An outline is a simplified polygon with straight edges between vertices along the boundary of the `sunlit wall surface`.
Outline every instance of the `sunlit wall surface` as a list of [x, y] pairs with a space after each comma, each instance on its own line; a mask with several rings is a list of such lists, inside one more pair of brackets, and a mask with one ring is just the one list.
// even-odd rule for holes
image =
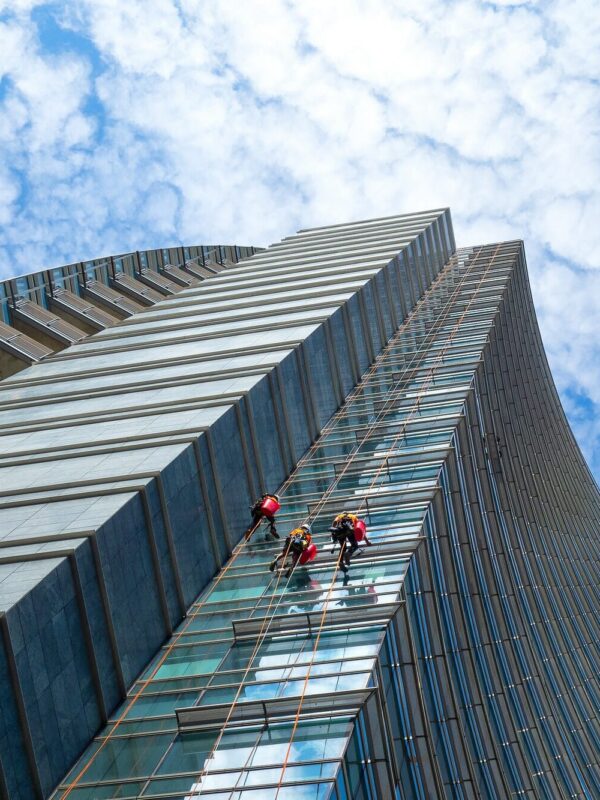
[[[302, 232], [53, 356], [0, 384], [0, 595], [2, 715], [0, 722], [1, 790], [11, 798], [47, 797], [95, 735], [99, 754], [70, 776], [62, 793], [110, 797], [168, 793], [159, 776], [172, 774], [176, 793], [198, 781], [202, 758], [191, 743], [200, 735], [205, 747], [214, 730], [176, 735], [174, 709], [194, 703], [203, 682], [212, 681], [203, 704], [231, 705], [230, 678], [258, 666], [243, 650], [256, 634], [242, 631], [230, 656], [232, 619], [257, 617], [294, 612], [327, 600], [333, 569], [332, 557], [321, 559], [309, 575], [298, 572], [293, 581], [308, 582], [288, 603], [282, 583], [276, 589], [264, 567], [269, 554], [259, 539], [232, 561], [230, 556], [247, 523], [248, 506], [259, 492], [279, 486], [292, 474], [282, 531], [308, 509], [294, 467], [401, 326], [454, 251], [449, 212], [442, 210]], [[369, 732], [380, 709], [376, 686], [367, 678], [384, 632], [381, 619], [363, 625], [372, 660], [362, 658], [360, 640], [349, 639], [343, 624], [338, 643], [324, 630], [321, 644], [331, 652], [312, 677], [321, 688], [333, 685], [331, 664], [336, 665], [343, 703], [324, 722], [345, 753], [350, 741], [358, 766], [366, 747], [380, 765], [389, 763]], [[354, 585], [341, 589], [345, 602], [374, 607], [377, 597], [397, 597], [424, 504], [394, 515], [396, 550], [378, 551], [354, 571]], [[322, 712], [298, 718], [279, 704], [276, 713], [289, 730], [291, 775], [299, 774], [293, 763], [298, 743], [314, 754], [310, 780], [338, 780], [339, 751], [325, 747], [330, 766], [321, 768], [319, 750], [323, 751]], [[168, 711], [150, 736], [137, 718], [146, 702]], [[191, 605], [183, 633], [161, 663], [143, 672], [162, 644], [171, 639]], [[296, 643], [280, 659], [310, 663], [310, 642]], [[309, 455], [327, 483], [335, 459], [311, 449]], [[224, 564], [210, 598], [200, 612], [198, 594]], [[140, 694], [134, 707], [115, 729], [122, 699]], [[347, 653], [357, 653], [354, 677], [339, 674]], [[278, 779], [250, 770], [258, 786]], [[331, 450], [342, 462], [346, 441], [343, 437]], [[319, 487], [306, 486], [311, 506], [319, 500]], [[149, 686], [168, 688], [165, 698], [156, 698]], [[103, 730], [107, 721], [113, 731], [106, 745]], [[240, 755], [229, 754], [226, 764], [239, 763]], [[258, 754], [262, 739], [247, 745]], [[126, 748], [112, 760], [113, 746]], [[385, 513], [378, 527], [388, 532]], [[287, 745], [281, 728], [279, 750]], [[216, 672], [224, 657], [230, 666]], [[365, 419], [371, 402], [365, 397]]]
[[[232, 558], [192, 605], [185, 620], [132, 687], [128, 697], [56, 792], [55, 798], [196, 798], [228, 800], [424, 798], [597, 797], [600, 791], [598, 764], [598, 492], [567, 426], [544, 358], [529, 291], [521, 242], [458, 250], [432, 279], [423, 297], [399, 324], [392, 337], [279, 489], [283, 505], [279, 526], [282, 533], [303, 521], [311, 522], [320, 551], [316, 561], [287, 577], [266, 570], [281, 545], [261, 533], [235, 548]], [[344, 579], [329, 548], [327, 530], [334, 515], [343, 508], [359, 512], [367, 520], [373, 544], [354, 559], [348, 579]]]

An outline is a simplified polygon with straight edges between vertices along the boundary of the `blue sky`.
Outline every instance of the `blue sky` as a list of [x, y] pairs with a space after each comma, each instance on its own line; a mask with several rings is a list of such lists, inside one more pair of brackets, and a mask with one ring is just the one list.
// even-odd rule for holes
[[68, 0], [51, 4], [30, 0], [0, 0], [0, 276], [6, 276], [119, 251], [183, 243], [224, 242], [265, 245], [303, 227], [451, 205], [459, 245], [524, 238], [533, 291], [546, 349], [565, 408], [581, 447], [598, 478], [600, 471], [600, 6], [591, 0], [542, 0], [535, 2], [452, 0], [301, 0]]

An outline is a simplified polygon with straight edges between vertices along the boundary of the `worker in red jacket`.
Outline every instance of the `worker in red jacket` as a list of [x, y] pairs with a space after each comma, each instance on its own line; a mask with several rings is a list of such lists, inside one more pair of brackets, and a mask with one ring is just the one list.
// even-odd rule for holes
[[269, 533], [275, 538], [280, 538], [277, 532], [275, 522], [275, 513], [280, 509], [279, 496], [272, 494], [263, 494], [250, 508], [252, 516], [251, 523], [244, 535], [245, 540], [248, 540], [252, 534], [259, 526], [265, 518], [269, 524]]
[[312, 538], [310, 525], [304, 524], [290, 532], [285, 541], [282, 551], [271, 563], [269, 567], [270, 571], [274, 571], [279, 561], [283, 561], [283, 567], [285, 568], [288, 557], [291, 556], [292, 562], [284, 576], [289, 578], [303, 553], [309, 548]]

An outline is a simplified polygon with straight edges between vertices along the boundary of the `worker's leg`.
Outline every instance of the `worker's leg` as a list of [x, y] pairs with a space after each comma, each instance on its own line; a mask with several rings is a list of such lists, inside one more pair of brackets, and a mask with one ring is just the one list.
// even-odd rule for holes
[[269, 524], [269, 531], [271, 535], [275, 538], [280, 538], [278, 533], [277, 532], [276, 528], [275, 519], [273, 516], [267, 516], [266, 519], [268, 520]]
[[354, 554], [359, 548], [354, 533], [347, 534], [347, 537], [345, 551], [345, 562], [348, 566], [351, 559]]
[[340, 555], [338, 561], [338, 566], [344, 573], [348, 573], [348, 567], [346, 563], [346, 552], [347, 546], [345, 541], [340, 542]]
[[273, 560], [269, 566], [270, 571], [273, 572], [278, 563], [285, 558], [285, 553], [281, 553]]
[[285, 575], [286, 579], [290, 577], [297, 564], [301, 554], [299, 551], [292, 551], [292, 563]]
[[336, 547], [338, 545], [341, 549], [344, 541], [344, 537], [337, 528], [329, 528], [332, 535], [332, 541], [333, 543], [331, 552], [335, 554]]
[[271, 563], [269, 567], [270, 571], [274, 571], [277, 564], [281, 561], [285, 561], [289, 553], [290, 547], [290, 543], [287, 539], [281, 552]]
[[252, 520], [250, 525], [246, 531], [244, 535], [245, 540], [248, 540], [252, 534], [257, 528], [260, 524], [262, 520], [263, 516], [261, 512], [254, 512], [252, 516]]

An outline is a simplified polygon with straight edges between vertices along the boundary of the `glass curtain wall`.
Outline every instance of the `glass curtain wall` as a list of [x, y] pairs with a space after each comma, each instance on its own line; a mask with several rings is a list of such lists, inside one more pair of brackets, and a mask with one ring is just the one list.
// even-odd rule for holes
[[[457, 251], [288, 479], [278, 490], [283, 508], [277, 517], [281, 542], [260, 530], [236, 548], [230, 560], [192, 607], [181, 626], [130, 690], [127, 700], [57, 790], [54, 799], [95, 800], [102, 798], [202, 798], [214, 800], [261, 800], [399, 797], [398, 766], [405, 756], [392, 747], [407, 748], [404, 688], [394, 664], [395, 643], [391, 621], [403, 600], [403, 583], [410, 560], [425, 535], [424, 521], [479, 361], [519, 246], [510, 244]], [[365, 519], [372, 546], [362, 546], [352, 561], [347, 578], [339, 570], [338, 553], [332, 553], [329, 529], [334, 516], [345, 509]], [[295, 568], [290, 577], [267, 570], [289, 530], [307, 521], [319, 550], [315, 562]], [[416, 796], [422, 796], [426, 779], [416, 761], [408, 768]]]

